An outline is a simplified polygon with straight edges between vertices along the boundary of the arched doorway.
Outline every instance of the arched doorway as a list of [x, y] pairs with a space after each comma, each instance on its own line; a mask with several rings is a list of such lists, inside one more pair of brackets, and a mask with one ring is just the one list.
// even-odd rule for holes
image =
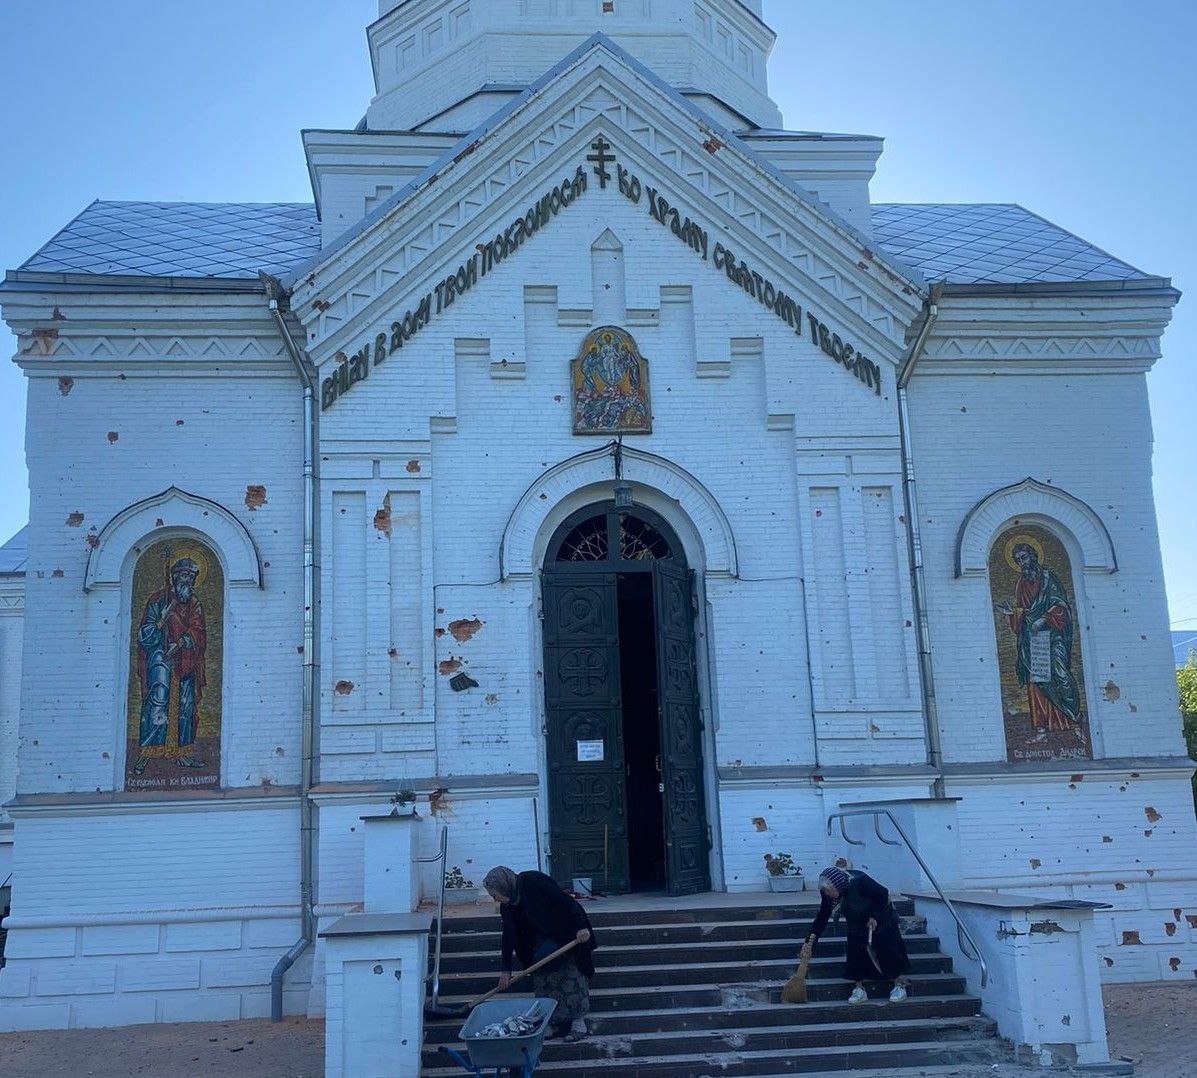
[[574, 512], [557, 530], [548, 548], [542, 579], [551, 872], [562, 885], [582, 877], [603, 893], [666, 890], [673, 895], [710, 890], [709, 842], [703, 785], [702, 733], [696, 669], [694, 582], [677, 535], [659, 515], [641, 506], [624, 511], [605, 503]]

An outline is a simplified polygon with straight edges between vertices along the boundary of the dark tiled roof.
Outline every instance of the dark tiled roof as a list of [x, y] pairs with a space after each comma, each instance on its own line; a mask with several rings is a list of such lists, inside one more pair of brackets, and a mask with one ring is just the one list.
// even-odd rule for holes
[[[321, 228], [311, 204], [235, 204], [95, 202], [21, 267], [23, 271], [107, 275], [249, 280], [263, 269], [280, 277], [319, 253]], [[919, 270], [927, 278], [956, 284], [1119, 281], [1147, 278], [1145, 274], [1016, 205], [883, 204], [872, 207], [876, 246], [884, 253]]]
[[1145, 274], [1023, 208], [1012, 204], [876, 204], [871, 209], [876, 244], [891, 256], [920, 270], [927, 279], [955, 284], [1007, 284], [1116, 281], [1148, 278]]
[[27, 564], [27, 536], [28, 526], [19, 531], [6, 543], [0, 546], [0, 574], [17, 574], [25, 572]]
[[226, 204], [119, 202], [94, 202], [21, 267], [22, 271], [131, 276], [232, 279], [256, 279], [259, 269], [281, 275], [313, 255], [319, 250], [321, 230], [312, 204]]

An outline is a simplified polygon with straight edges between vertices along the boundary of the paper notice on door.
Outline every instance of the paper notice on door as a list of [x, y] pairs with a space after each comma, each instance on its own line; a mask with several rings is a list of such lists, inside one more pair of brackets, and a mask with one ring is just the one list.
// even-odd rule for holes
[[1051, 631], [1044, 630], [1039, 632], [1033, 632], [1029, 634], [1030, 643], [1029, 654], [1030, 680], [1037, 684], [1047, 684], [1052, 680]]
[[577, 762], [602, 762], [605, 758], [605, 744], [603, 740], [591, 741], [578, 740], [577, 745]]

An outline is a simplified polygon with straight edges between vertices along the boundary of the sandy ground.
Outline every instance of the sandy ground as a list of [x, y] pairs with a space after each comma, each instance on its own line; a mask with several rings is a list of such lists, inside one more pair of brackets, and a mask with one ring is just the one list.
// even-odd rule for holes
[[[144, 1026], [128, 1029], [25, 1033], [0, 1036], [0, 1075], [27, 1078], [125, 1078], [132, 1075], [160, 1078], [213, 1074], [226, 1078], [319, 1078], [323, 1071], [323, 1023], [292, 1018], [276, 1026], [266, 1021]], [[1197, 982], [1112, 987], [1105, 990], [1112, 1059], [1132, 1060], [1139, 1078], [1194, 1078], [1197, 1074], [1197, 986]], [[1011, 1065], [939, 1069], [923, 1072], [941, 1078], [1030, 1078], [1036, 1071]], [[904, 1078], [911, 1078], [919, 1072], [903, 1071]]]

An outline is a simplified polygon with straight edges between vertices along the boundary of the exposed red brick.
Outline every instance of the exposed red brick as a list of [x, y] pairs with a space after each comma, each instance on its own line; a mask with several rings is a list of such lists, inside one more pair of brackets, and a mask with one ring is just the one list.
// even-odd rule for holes
[[266, 487], [261, 485], [247, 485], [244, 502], [248, 510], [255, 511], [267, 503], [267, 494]]
[[36, 328], [32, 331], [30, 343], [25, 350], [26, 354], [41, 355], [50, 355], [59, 336], [58, 328], [51, 327], [49, 328]]
[[1122, 946], [1143, 945], [1138, 931], [1122, 931]]
[[461, 619], [451, 622], [447, 628], [457, 642], [466, 642], [470, 640], [482, 629], [484, 624], [480, 619]]
[[1166, 933], [1169, 937], [1175, 936], [1177, 927], [1175, 923], [1170, 922], [1166, 922], [1164, 926]]
[[412, 459], [407, 462], [406, 471], [410, 474], [418, 474], [421, 470], [421, 462], [417, 459]]
[[382, 506], [376, 512], [374, 518], [374, 527], [389, 540], [392, 536], [392, 518], [390, 493], [384, 497]]
[[70, 513], [66, 519], [66, 523], [68, 527], [80, 527], [85, 518], [82, 512], [75, 511], [75, 512]]
[[347, 680], [339, 680], [335, 686], [335, 692], [340, 695], [347, 696], [351, 694], [355, 688], [355, 684]]
[[1162, 818], [1161, 814], [1151, 806], [1146, 806], [1144, 812], [1149, 823], [1158, 823]]
[[447, 676], [451, 675], [457, 672], [461, 669], [462, 665], [461, 661], [455, 658], [451, 658], [441, 662], [438, 667], [440, 674]]
[[757, 816], [752, 819], [752, 823], [757, 832], [764, 832], [768, 830], [765, 818]]

